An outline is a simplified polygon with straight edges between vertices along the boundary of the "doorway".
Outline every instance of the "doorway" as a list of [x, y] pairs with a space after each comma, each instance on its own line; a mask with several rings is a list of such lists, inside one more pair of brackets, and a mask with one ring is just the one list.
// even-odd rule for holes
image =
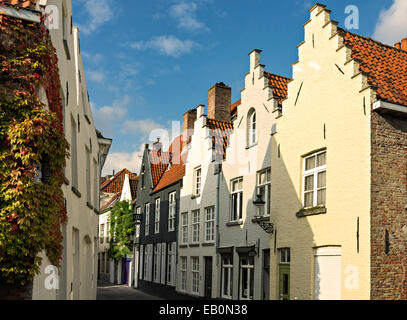
[[205, 298], [212, 298], [212, 257], [204, 257], [205, 263]]

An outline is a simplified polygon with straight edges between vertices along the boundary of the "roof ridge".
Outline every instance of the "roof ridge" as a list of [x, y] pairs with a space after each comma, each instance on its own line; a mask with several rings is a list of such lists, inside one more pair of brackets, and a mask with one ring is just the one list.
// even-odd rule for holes
[[407, 54], [407, 51], [400, 49], [399, 49], [395, 47], [384, 43], [370, 37], [365, 36], [352, 32], [349, 31], [340, 27], [337, 27], [338, 30], [364, 39], [367, 40], [371, 41], [379, 45]]

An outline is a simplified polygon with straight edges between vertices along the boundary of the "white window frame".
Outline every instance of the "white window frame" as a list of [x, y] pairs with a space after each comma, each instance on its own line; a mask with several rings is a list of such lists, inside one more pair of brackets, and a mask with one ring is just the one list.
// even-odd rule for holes
[[201, 191], [202, 172], [202, 171], [201, 167], [199, 167], [194, 169], [194, 177], [193, 184], [194, 182], [193, 189], [193, 193], [195, 196], [199, 196]]
[[192, 233], [191, 238], [191, 243], [194, 244], [198, 244], [200, 241], [200, 210], [198, 209], [192, 211], [191, 222], [191, 229]]
[[175, 281], [176, 261], [176, 244], [177, 243], [173, 242], [172, 243], [168, 243], [167, 258], [167, 271], [166, 269], [167, 277], [167, 285], [171, 286], [175, 286]]
[[166, 263], [167, 247], [167, 243], [162, 243], [161, 246], [161, 279], [160, 283], [163, 284], [165, 284], [166, 280]]
[[[241, 257], [240, 260], [240, 277], [239, 281], [240, 295], [240, 300], [253, 300], [254, 293], [254, 289], [253, 292], [253, 296], [250, 297], [250, 291], [252, 281], [253, 283], [253, 290], [254, 288], [254, 259], [249, 257]], [[247, 297], [243, 297], [243, 272], [247, 272], [247, 282], [248, 292]], [[243, 264], [242, 262], [244, 259], [251, 263]], [[253, 270], [253, 277], [252, 279], [251, 270]]]
[[[232, 256], [223, 256], [222, 259], [222, 275], [221, 294], [222, 298], [227, 299], [232, 299], [233, 289], [233, 263]], [[226, 274], [226, 270], [228, 271], [227, 274], [227, 290], [226, 290], [228, 294], [225, 294], [225, 289], [224, 287]], [[226, 259], [229, 263], [224, 263], [225, 261]]]
[[188, 230], [189, 225], [188, 222], [189, 218], [188, 216], [188, 212], [185, 212], [181, 214], [181, 244], [187, 244], [189, 240], [189, 234]]
[[191, 292], [195, 294], [199, 294], [199, 282], [200, 272], [199, 257], [191, 257]]
[[205, 208], [205, 227], [204, 232], [205, 230], [204, 238], [204, 242], [207, 243], [213, 243], [215, 239], [215, 207], [213, 206], [211, 207]]
[[188, 257], [184, 256], [181, 256], [180, 259], [180, 269], [181, 273], [180, 286], [181, 291], [187, 291], [188, 275]]
[[[231, 206], [230, 221], [233, 222], [242, 221], [243, 217], [243, 177], [242, 177], [231, 180]], [[237, 210], [239, 210], [235, 213], [234, 201], [233, 200], [235, 195], [237, 195]], [[237, 190], [233, 190], [233, 186], [236, 181], [238, 186]], [[239, 188], [239, 181], [241, 181], [241, 188]]]
[[150, 203], [146, 203], [145, 206], [145, 236], [148, 236], [149, 234], [150, 217]]
[[248, 147], [251, 147], [257, 144], [258, 139], [257, 132], [257, 119], [256, 110], [252, 109], [249, 111], [248, 131]]
[[144, 276], [144, 265], [145, 261], [144, 256], [144, 245], [140, 245], [140, 269], [138, 273], [139, 275], [139, 279], [142, 280], [143, 280]]
[[[140, 236], [140, 225], [138, 224], [136, 224], [136, 238], [139, 238]], [[141, 214], [141, 207], [137, 207], [136, 210], [136, 214], [140, 216]]]
[[[257, 194], [261, 194], [264, 195], [263, 196], [262, 200], [265, 201], [265, 205], [263, 207], [263, 212], [260, 212], [260, 208], [257, 208], [259, 217], [260, 216], [262, 216], [266, 217], [270, 216], [271, 208], [270, 204], [271, 194], [271, 170], [272, 169], [268, 168], [262, 170], [257, 173], [257, 192], [256, 196], [257, 198]], [[266, 178], [264, 182], [261, 182], [261, 177], [264, 173]], [[265, 191], [265, 194], [263, 194], [260, 191], [263, 187]]]
[[154, 233], [157, 234], [160, 232], [160, 198], [156, 198], [158, 199], [155, 199], [155, 206], [154, 223]]
[[168, 225], [168, 231], [170, 232], [175, 231], [175, 221], [176, 203], [176, 192], [171, 192], [173, 193], [169, 193], [169, 206]]
[[[326, 206], [326, 180], [325, 182], [325, 186], [321, 188], [318, 188], [318, 175], [321, 173], [326, 172], [327, 166], [326, 167], [327, 153], [326, 149], [321, 151], [316, 152], [306, 157], [304, 157], [303, 161], [302, 194], [302, 202], [305, 209], [314, 207], [319, 206]], [[312, 191], [304, 191], [306, 186], [305, 183], [306, 178], [313, 175], [313, 186], [312, 193], [313, 191], [313, 202], [312, 206], [306, 206], [305, 201], [305, 193], [308, 193]], [[318, 204], [318, 191], [323, 190], [325, 189], [325, 204]], [[315, 157], [315, 167], [312, 169], [306, 170], [307, 159], [313, 158], [311, 157]], [[322, 154], [325, 154], [325, 164], [317, 167], [317, 157]]]
[[158, 244], [154, 244], [154, 250], [153, 269], [153, 282], [158, 283], [160, 282], [160, 275], [161, 249], [161, 243], [156, 243]]

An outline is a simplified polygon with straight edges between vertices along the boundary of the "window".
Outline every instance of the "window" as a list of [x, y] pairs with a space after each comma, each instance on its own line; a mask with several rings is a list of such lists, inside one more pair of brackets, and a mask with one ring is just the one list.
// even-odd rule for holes
[[169, 206], [168, 225], [168, 231], [170, 231], [170, 232], [175, 230], [175, 214], [176, 206], [175, 208], [176, 202], [176, 192], [173, 192], [169, 194]]
[[161, 244], [155, 244], [154, 247], [154, 252], [153, 271], [153, 281], [158, 283], [160, 280], [160, 267], [161, 249]]
[[150, 203], [147, 203], [145, 206], [145, 236], [148, 236], [149, 234], [149, 229], [150, 213]]
[[242, 209], [243, 195], [242, 186], [243, 182], [243, 178], [239, 178], [237, 179], [236, 179], [231, 182], [232, 198], [232, 204], [231, 221], [237, 221], [242, 219]]
[[155, 207], [154, 224], [154, 231], [156, 234], [159, 233], [160, 221], [160, 198], [157, 198], [155, 201]]
[[166, 264], [167, 258], [166, 260], [167, 250], [167, 243], [162, 243], [161, 246], [161, 279], [160, 283], [163, 284], [165, 284], [166, 278]]
[[144, 247], [145, 248], [144, 265], [144, 280], [149, 281], [151, 281], [152, 277], [152, 257], [153, 259], [152, 252], [153, 245], [151, 244], [149, 244]]
[[259, 172], [258, 171], [257, 178], [257, 193], [258, 195], [262, 195], [262, 200], [265, 201], [265, 205], [261, 208], [257, 209], [259, 210], [259, 215], [262, 216], [269, 216], [270, 214], [270, 206], [271, 186], [270, 181], [271, 171], [270, 169], [266, 169]]
[[104, 234], [105, 226], [106, 225], [102, 224], [100, 226], [100, 244], [103, 244], [104, 242]]
[[290, 262], [290, 249], [280, 249], [280, 263], [284, 263], [289, 264]]
[[205, 209], [205, 242], [212, 242], [214, 241], [215, 223], [215, 218], [214, 207], [210, 207]]
[[223, 257], [222, 258], [222, 298], [231, 299], [232, 299], [232, 295], [233, 273], [233, 261], [231, 256], [225, 256]]
[[99, 182], [98, 169], [98, 165], [96, 159], [93, 159], [93, 175], [94, 179], [93, 184], [93, 197], [94, 195], [93, 204], [95, 209], [98, 210], [99, 210], [99, 190], [98, 185], [100, 185]]
[[[176, 261], [176, 244], [177, 243], [173, 242], [168, 244], [167, 264], [167, 284], [173, 286], [175, 285], [175, 281]], [[182, 263], [181, 266], [182, 268]]]
[[181, 289], [182, 291], [186, 291], [187, 289], [187, 257], [180, 257], [181, 265], [180, 269], [181, 271]]
[[139, 278], [141, 281], [144, 277], [144, 272], [143, 272], [145, 269], [145, 263], [144, 250], [144, 246], [142, 245], [140, 245], [140, 263]]
[[109, 243], [110, 239], [110, 222], [107, 222], [106, 227], [106, 242]]
[[316, 153], [304, 159], [303, 187], [303, 202], [304, 208], [309, 208], [317, 206], [324, 206], [326, 202], [326, 151], [321, 151], [323, 152]]
[[90, 199], [92, 198], [91, 194], [92, 188], [91, 171], [90, 152], [87, 146], [85, 146], [86, 162], [86, 188], [87, 198], [87, 202], [90, 206], [92, 200]]
[[193, 293], [199, 294], [199, 257], [191, 257], [192, 269], [192, 285], [191, 289]]
[[[136, 237], [139, 238], [140, 234], [140, 225], [138, 224], [136, 224]], [[136, 210], [136, 215], [140, 216], [141, 214], [141, 207], [137, 207]]]
[[257, 137], [256, 118], [256, 113], [254, 109], [252, 109], [249, 111], [248, 118], [248, 133], [247, 131], [248, 137], [248, 147], [250, 147], [256, 144], [257, 142]]
[[77, 157], [78, 159], [77, 150], [77, 127], [74, 119], [71, 116], [71, 163], [72, 169], [71, 167], [72, 173], [72, 187], [78, 189], [78, 168]]
[[200, 237], [200, 210], [196, 210], [192, 211], [192, 243], [199, 243]]
[[201, 189], [201, 168], [196, 168], [194, 172], [194, 187], [193, 194], [197, 196], [200, 195]]
[[182, 213], [181, 216], [181, 243], [183, 244], [187, 244], [188, 242], [188, 213]]
[[240, 299], [243, 300], [252, 300], [253, 298], [254, 275], [254, 262], [253, 258], [249, 258], [245, 257], [246, 258], [241, 258], [240, 269]]

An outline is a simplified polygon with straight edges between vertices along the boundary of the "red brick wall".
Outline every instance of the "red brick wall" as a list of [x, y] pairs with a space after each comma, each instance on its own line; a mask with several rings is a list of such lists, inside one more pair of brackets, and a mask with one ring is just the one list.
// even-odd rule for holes
[[230, 110], [231, 102], [231, 88], [223, 83], [217, 83], [208, 90], [208, 118], [224, 122], [231, 122]]
[[[407, 299], [407, 212], [406, 208], [407, 202], [407, 118], [402, 118], [389, 115], [382, 115], [372, 112], [371, 123], [371, 150], [372, 154], [371, 161], [371, 175], [372, 179], [371, 194], [371, 299]], [[386, 230], [388, 230], [389, 238], [389, 253], [385, 253], [386, 241]]]

